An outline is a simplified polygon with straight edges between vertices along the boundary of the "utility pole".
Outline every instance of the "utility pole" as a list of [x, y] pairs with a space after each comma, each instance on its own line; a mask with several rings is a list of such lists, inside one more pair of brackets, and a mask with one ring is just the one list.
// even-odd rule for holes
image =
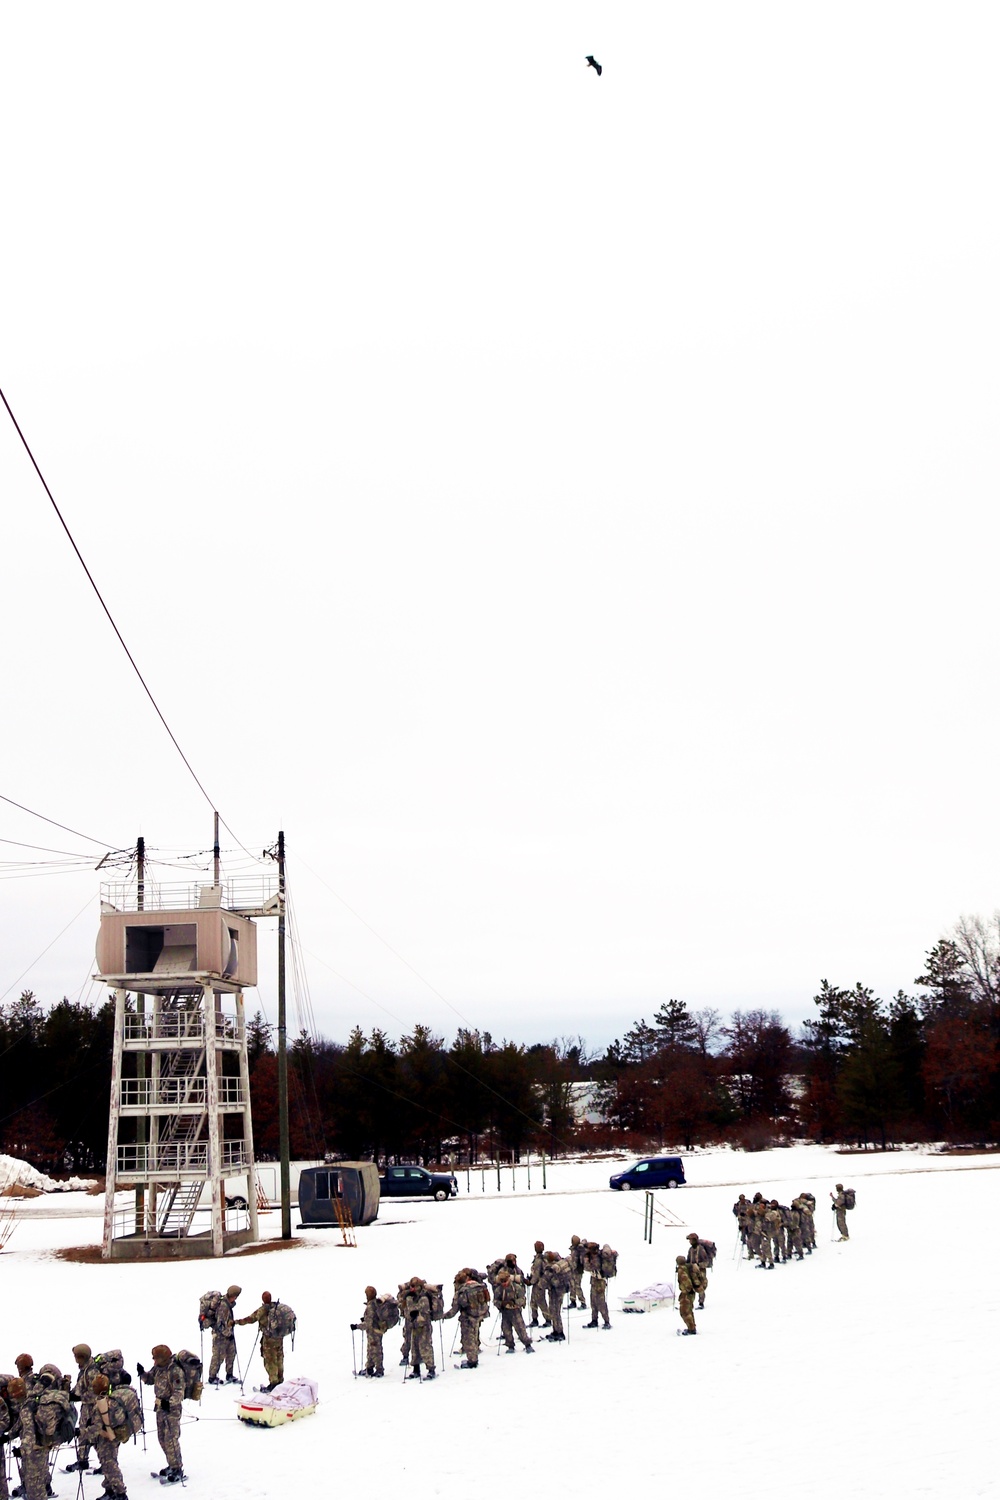
[[220, 883], [220, 855], [219, 832], [219, 815], [217, 811], [214, 811], [214, 836], [213, 859], [213, 883], [215, 887], [219, 887]]
[[[143, 836], [138, 836], [136, 844], [137, 896], [137, 910], [144, 911], [145, 885], [145, 844]], [[145, 1190], [143, 1186], [137, 1186], [135, 1192], [135, 1218], [136, 1232], [141, 1234], [145, 1227]], [[136, 1123], [136, 1139], [140, 1147], [147, 1145], [147, 1121], [141, 1114]], [[146, 1057], [140, 1053], [137, 1058], [137, 1075], [140, 1080], [146, 1080]], [[136, 994], [137, 1013], [140, 1017], [144, 1015], [145, 1007], [145, 995], [141, 991]], [[109, 1165], [109, 1171], [114, 1168]]]
[[281, 1215], [281, 1239], [290, 1241], [291, 1235], [288, 1088], [286, 1032], [285, 940], [286, 926], [285, 897], [285, 852], [283, 831], [278, 832], [277, 851], [279, 905], [278, 916], [278, 1089]]

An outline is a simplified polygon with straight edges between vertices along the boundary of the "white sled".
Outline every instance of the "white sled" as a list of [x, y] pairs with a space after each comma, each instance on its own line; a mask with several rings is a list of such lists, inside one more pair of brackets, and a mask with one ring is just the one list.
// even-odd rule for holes
[[318, 1382], [304, 1377], [297, 1377], [279, 1384], [272, 1392], [259, 1392], [239, 1398], [237, 1405], [237, 1417], [248, 1424], [263, 1427], [276, 1427], [315, 1413], [318, 1402]]
[[646, 1313], [670, 1306], [674, 1298], [674, 1289], [671, 1283], [658, 1283], [626, 1296], [620, 1297], [621, 1311], [627, 1313]]

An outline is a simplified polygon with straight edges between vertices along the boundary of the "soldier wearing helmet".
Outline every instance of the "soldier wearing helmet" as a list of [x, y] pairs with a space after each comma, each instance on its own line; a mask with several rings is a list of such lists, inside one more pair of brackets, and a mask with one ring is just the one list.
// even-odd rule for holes
[[243, 1288], [235, 1284], [228, 1287], [224, 1298], [220, 1300], [215, 1316], [215, 1321], [212, 1333], [212, 1351], [209, 1374], [209, 1385], [220, 1385], [219, 1372], [224, 1362], [226, 1373], [226, 1383], [239, 1383], [234, 1373], [237, 1350], [234, 1329], [234, 1307]]
[[79, 1429], [81, 1438], [95, 1447], [103, 1478], [103, 1487], [107, 1496], [120, 1500], [127, 1500], [126, 1487], [118, 1462], [119, 1437], [115, 1431], [111, 1407], [110, 1382], [106, 1374], [96, 1371], [82, 1398]]
[[546, 1328], [552, 1324], [549, 1314], [547, 1293], [544, 1283], [544, 1243], [539, 1240], [534, 1243], [534, 1254], [527, 1282], [531, 1289], [530, 1310], [531, 1314], [530, 1327], [539, 1327], [539, 1311]]
[[[91, 1346], [85, 1343], [74, 1345], [72, 1352], [78, 1371], [78, 1375], [70, 1390], [70, 1395], [75, 1402], [83, 1402], [95, 1376], [98, 1368], [93, 1359]], [[84, 1472], [88, 1471], [90, 1444], [82, 1438], [77, 1445], [77, 1460], [67, 1466], [67, 1473], [79, 1470]]]
[[153, 1370], [147, 1371], [142, 1364], [136, 1363], [137, 1372], [143, 1383], [153, 1387], [157, 1428], [157, 1437], [167, 1462], [166, 1468], [162, 1469], [160, 1476], [164, 1482], [175, 1483], [184, 1479], [180, 1440], [180, 1425], [185, 1383], [183, 1371], [168, 1345], [158, 1344], [152, 1348]]

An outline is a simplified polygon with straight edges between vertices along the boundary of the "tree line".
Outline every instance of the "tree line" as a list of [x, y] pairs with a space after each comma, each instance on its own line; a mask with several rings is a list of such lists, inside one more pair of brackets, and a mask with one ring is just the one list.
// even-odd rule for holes
[[[301, 1033], [288, 1050], [292, 1156], [426, 1161], [518, 1160], [528, 1151], [554, 1156], [587, 1149], [649, 1150], [728, 1141], [753, 1149], [781, 1139], [802, 1138], [876, 1145], [933, 1139], [984, 1145], [1000, 1139], [1000, 912], [990, 920], [967, 918], [931, 949], [911, 995], [900, 991], [886, 1002], [860, 982], [849, 989], [823, 979], [814, 1001], [816, 1012], [795, 1037], [774, 1009], [737, 1009], [727, 1019], [711, 1007], [691, 1012], [683, 1001], [670, 998], [648, 1021], [640, 1018], [602, 1053], [589, 1053], [581, 1038], [526, 1045], [495, 1040], [488, 1032], [462, 1028], [450, 1043], [422, 1023], [395, 1041], [379, 1028], [339, 1043]], [[32, 991], [0, 1009], [0, 1150], [50, 1172], [102, 1172], [104, 1165], [114, 1006], [62, 1000], [46, 1011]], [[255, 1148], [262, 1159], [278, 1155], [277, 1061], [271, 1029], [259, 1014], [247, 1025]], [[598, 1118], [581, 1119], [582, 1105]]]

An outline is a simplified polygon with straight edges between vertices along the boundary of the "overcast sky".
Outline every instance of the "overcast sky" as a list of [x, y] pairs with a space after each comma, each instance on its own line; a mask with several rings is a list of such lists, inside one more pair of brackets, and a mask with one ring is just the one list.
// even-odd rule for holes
[[[5, 6], [0, 78], [3, 291], [0, 383], [113, 614], [211, 800], [253, 854], [286, 830], [291, 888], [319, 1030], [470, 1023], [522, 1041], [578, 1033], [600, 1046], [671, 996], [724, 1010], [762, 1004], [801, 1020], [821, 980], [910, 988], [927, 949], [961, 915], [998, 906], [997, 484], [1000, 18], [994, 4], [643, 4], [113, 5]], [[211, 813], [144, 697], [2, 410], [3, 794], [106, 844], [192, 852], [211, 845]], [[83, 867], [67, 874], [6, 871], [0, 989], [30, 986], [46, 1001], [90, 992], [99, 876]], [[0, 804], [2, 837], [99, 857], [102, 849]], [[272, 923], [260, 999], [273, 1020]], [[46, 859], [4, 843], [4, 859]]]

